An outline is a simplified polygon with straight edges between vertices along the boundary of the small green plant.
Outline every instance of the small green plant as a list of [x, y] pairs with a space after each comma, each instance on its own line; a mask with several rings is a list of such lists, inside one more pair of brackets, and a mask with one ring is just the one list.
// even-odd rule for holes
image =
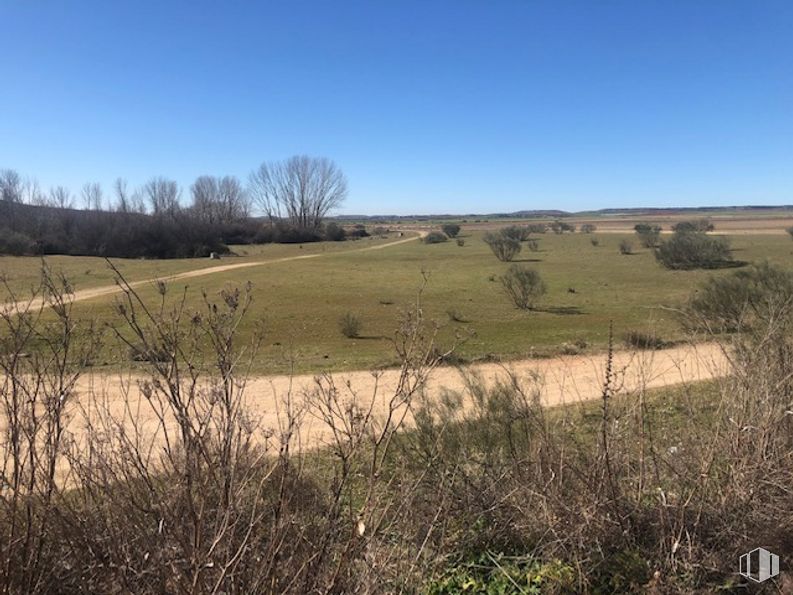
[[437, 231], [431, 231], [423, 240], [425, 244], [433, 244], [442, 243], [448, 241], [447, 235], [441, 232]]
[[451, 223], [442, 225], [442, 230], [444, 234], [450, 238], [455, 238], [459, 233], [461, 229], [459, 225], [455, 224], [449, 224]]
[[350, 312], [346, 312], [339, 320], [339, 326], [343, 335], [348, 338], [356, 338], [360, 336], [360, 332], [362, 327], [362, 323], [359, 317]]
[[600, 242], [598, 238], [594, 237], [593, 236], [590, 240], [591, 245], [594, 247], [598, 247], [600, 244]]
[[465, 244], [465, 240], [462, 238], [458, 238], [457, 237], [456, 242], [459, 247], [463, 247]]
[[537, 240], [533, 239], [529, 239], [526, 243], [527, 248], [532, 252], [535, 252], [539, 251], [539, 244]]
[[625, 255], [629, 255], [633, 253], [633, 244], [628, 240], [624, 239], [619, 242], [619, 250], [620, 254]]
[[525, 310], [532, 310], [536, 301], [547, 292], [546, 286], [538, 272], [532, 269], [515, 265], [511, 265], [505, 274], [500, 277], [501, 284], [504, 291], [517, 308]]

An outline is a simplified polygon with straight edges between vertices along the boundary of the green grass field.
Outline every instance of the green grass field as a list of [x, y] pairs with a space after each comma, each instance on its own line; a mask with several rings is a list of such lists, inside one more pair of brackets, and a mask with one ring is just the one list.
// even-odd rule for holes
[[[619, 255], [618, 244], [625, 236], [614, 234], [541, 235], [539, 252], [522, 251], [515, 262], [539, 270], [549, 289], [534, 313], [517, 310], [503, 294], [497, 278], [509, 265], [496, 259], [477, 233], [462, 233], [466, 244], [460, 248], [454, 241], [429, 246], [416, 241], [379, 250], [359, 250], [382, 240], [298, 246], [269, 246], [253, 248], [242, 259], [280, 257], [326, 251], [321, 258], [269, 264], [172, 283], [169, 295], [175, 300], [187, 283], [189, 308], [202, 308], [201, 289], [212, 296], [225, 287], [252, 282], [254, 305], [239, 339], [249, 338], [258, 321], [263, 321], [267, 336], [254, 368], [257, 373], [286, 372], [294, 362], [296, 371], [308, 371], [374, 368], [395, 363], [392, 339], [402, 310], [415, 302], [424, 271], [430, 277], [422, 299], [426, 315], [441, 325], [439, 337], [442, 347], [451, 344], [457, 335], [467, 338], [457, 352], [469, 362], [483, 357], [514, 358], [562, 353], [565, 344], [577, 342], [591, 351], [605, 348], [610, 320], [618, 340], [629, 330], [653, 330], [667, 341], [682, 338], [672, 309], [682, 304], [702, 279], [730, 271], [667, 271], [657, 264], [651, 251], [637, 248], [635, 255]], [[788, 237], [779, 235], [740, 236], [731, 237], [736, 260], [768, 261], [785, 266], [790, 265], [793, 245]], [[75, 278], [76, 289], [102, 284], [112, 278], [99, 259], [58, 259], [65, 271], [93, 271]], [[208, 265], [211, 261], [177, 261], [156, 263], [126, 262], [123, 272], [137, 278]], [[113, 297], [76, 303], [75, 311], [80, 317], [111, 321]], [[350, 340], [340, 333], [338, 319], [348, 311], [362, 318], [362, 337]], [[99, 363], [110, 365], [128, 365], [123, 354], [114, 355], [108, 350]], [[146, 300], [157, 300], [155, 288], [146, 286], [139, 291]], [[26, 282], [30, 283], [36, 274], [31, 260]], [[452, 309], [464, 322], [453, 322], [447, 313]], [[600, 246], [591, 245], [591, 237], [598, 237]]]
[[[135, 259], [112, 259], [113, 263], [130, 282], [167, 276], [202, 268], [248, 261], [266, 260], [298, 255], [353, 250], [387, 242], [380, 237], [354, 242], [328, 242], [299, 245], [277, 244], [238, 246], [233, 247], [233, 255], [223, 257], [220, 261], [207, 259], [181, 259], [159, 260]], [[80, 257], [55, 255], [43, 257], [17, 257], [0, 255], [0, 277], [6, 278], [8, 285], [0, 285], [0, 302], [9, 300], [9, 291], [24, 296], [29, 295], [32, 288], [40, 282], [42, 260], [55, 272], [65, 274], [77, 291], [114, 284], [114, 274], [103, 257]]]

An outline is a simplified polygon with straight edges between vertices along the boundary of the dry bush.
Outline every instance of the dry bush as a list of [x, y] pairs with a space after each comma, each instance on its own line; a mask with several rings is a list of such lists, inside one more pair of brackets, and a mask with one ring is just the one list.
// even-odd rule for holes
[[622, 239], [619, 244], [619, 250], [620, 254], [625, 255], [631, 255], [633, 252], [633, 246], [631, 242], [625, 239]]
[[360, 336], [362, 325], [360, 318], [351, 312], [347, 312], [339, 318], [339, 327], [342, 334], [348, 338], [356, 338]]
[[500, 277], [501, 284], [504, 291], [517, 308], [525, 310], [532, 310], [536, 301], [546, 293], [547, 289], [545, 284], [537, 271], [516, 265], [511, 265], [505, 274]]
[[502, 262], [508, 262], [513, 260], [521, 251], [521, 245], [520, 241], [510, 237], [505, 236], [500, 233], [492, 233], [488, 232], [483, 237], [483, 241], [488, 244], [495, 256]]
[[731, 265], [732, 257], [729, 240], [724, 237], [708, 236], [704, 231], [676, 231], [670, 239], [660, 243], [655, 252], [656, 258], [665, 268], [676, 270], [687, 270], [701, 268], [707, 269], [720, 268]]
[[438, 231], [432, 231], [425, 236], [423, 240], [424, 244], [433, 244], [442, 243], [448, 241], [448, 238], [446, 234]]
[[648, 223], [639, 223], [634, 226], [634, 229], [642, 245], [647, 248], [653, 248], [657, 246], [659, 241], [662, 229], [660, 225], [656, 225]]

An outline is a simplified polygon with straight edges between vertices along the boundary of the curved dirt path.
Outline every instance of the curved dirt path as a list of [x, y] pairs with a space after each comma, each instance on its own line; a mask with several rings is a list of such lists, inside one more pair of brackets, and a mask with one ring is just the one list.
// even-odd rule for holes
[[[591, 355], [565, 356], [545, 360], [529, 359], [500, 364], [491, 363], [469, 366], [466, 373], [477, 376], [486, 387], [508, 379], [511, 373], [527, 387], [538, 387], [541, 402], [547, 406], [578, 403], [600, 398], [605, 376], [606, 354]], [[636, 393], [641, 390], [714, 379], [725, 375], [729, 372], [728, 358], [722, 346], [714, 342], [695, 345], [685, 345], [657, 351], [616, 351], [611, 364], [615, 377], [613, 388], [617, 394]], [[315, 448], [328, 443], [332, 435], [330, 430], [307, 405], [320, 380], [326, 383], [328, 378], [318, 375], [252, 377], [246, 382], [244, 402], [262, 427], [278, 435], [288, 407], [304, 411], [299, 434], [298, 449]], [[98, 374], [82, 378], [77, 389], [77, 399], [83, 407], [94, 401], [89, 395], [101, 395], [102, 407], [125, 426], [135, 427], [153, 435], [159, 422], [137, 387], [138, 375], [115, 376]], [[378, 372], [360, 371], [332, 374], [341, 409], [352, 404], [361, 411], [371, 410], [374, 419], [382, 419], [399, 381], [399, 369]], [[449, 391], [462, 393], [464, 406], [471, 406], [471, 397], [466, 392], [466, 380], [458, 368], [440, 366], [431, 373], [424, 388], [425, 395], [432, 401]], [[83, 425], [78, 421], [69, 428], [78, 436]]]
[[[387, 243], [347, 251], [330, 253], [319, 253], [278, 258], [274, 259], [245, 262], [207, 267], [165, 276], [136, 281], [129, 283], [129, 287], [136, 288], [161, 281], [170, 282], [216, 274], [234, 270], [300, 260], [343, 254], [358, 253], [387, 248], [413, 241], [425, 237], [428, 232], [421, 230], [405, 230], [417, 234], [417, 235]], [[71, 298], [73, 302], [83, 301], [116, 294], [122, 292], [122, 288], [115, 284], [77, 291], [72, 294]], [[0, 304], [0, 308], [10, 312], [17, 312], [29, 309], [38, 309], [43, 303], [43, 298], [36, 298], [32, 300], [25, 300]]]

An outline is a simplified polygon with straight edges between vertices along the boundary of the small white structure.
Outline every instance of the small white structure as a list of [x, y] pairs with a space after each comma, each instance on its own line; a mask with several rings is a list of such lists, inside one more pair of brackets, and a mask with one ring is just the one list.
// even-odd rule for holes
[[210, 259], [214, 260], [218, 260], [220, 259], [220, 255], [219, 254], [215, 252], [211, 252], [209, 256]]

